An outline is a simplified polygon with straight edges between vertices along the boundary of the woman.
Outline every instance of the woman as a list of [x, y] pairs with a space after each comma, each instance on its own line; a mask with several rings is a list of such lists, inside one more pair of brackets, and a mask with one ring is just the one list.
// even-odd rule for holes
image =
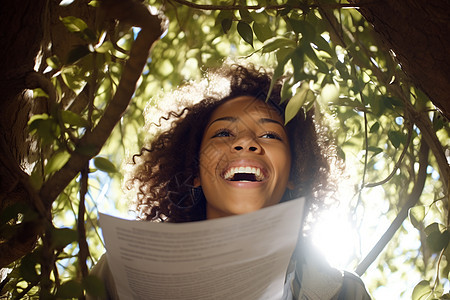
[[[176, 118], [169, 129], [164, 131], [137, 155], [133, 158], [134, 170], [130, 183], [138, 188], [136, 208], [140, 219], [163, 222], [186, 222], [217, 218], [250, 212], [285, 201], [304, 196], [308, 201], [306, 211], [320, 207], [320, 199], [332, 190], [328, 180], [330, 155], [327, 151], [326, 140], [317, 134], [312, 111], [306, 112], [302, 111], [285, 126], [284, 113], [286, 102], [282, 103], [280, 98], [281, 82], [275, 83], [268, 98], [271, 82], [271, 74], [262, 69], [234, 65], [223, 67], [213, 72], [215, 78], [226, 78], [230, 83], [230, 90], [225, 95], [213, 97], [211, 92], [199, 103], [183, 109], [179, 114], [172, 112], [168, 115]], [[300, 239], [287, 273], [283, 299], [369, 299], [362, 283], [357, 277], [331, 269], [318, 259], [315, 263], [304, 241]], [[104, 258], [92, 271], [103, 278], [111, 297], [114, 298], [114, 285]], [[215, 82], [210, 82], [209, 87], [214, 86]]]

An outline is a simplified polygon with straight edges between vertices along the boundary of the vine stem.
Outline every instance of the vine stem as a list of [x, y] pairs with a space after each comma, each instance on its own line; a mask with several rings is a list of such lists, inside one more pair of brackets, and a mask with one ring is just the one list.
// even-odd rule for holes
[[[262, 9], [275, 10], [279, 10], [287, 8], [292, 8], [303, 9], [307, 8], [312, 9], [317, 8], [320, 6], [316, 4], [308, 5], [301, 5], [300, 3], [296, 5], [292, 3], [288, 3], [276, 5], [266, 5], [268, 6], [262, 5], [217, 5], [199, 4], [191, 2], [184, 0], [171, 0], [171, 1], [193, 8], [203, 10], [235, 10], [246, 9], [255, 10]], [[362, 7], [359, 5], [344, 3], [334, 3], [332, 4], [324, 4], [320, 5], [332, 8], [358, 8]]]
[[405, 155], [406, 155], [412, 136], [412, 130], [411, 126], [408, 126], [408, 132], [407, 141], [402, 152], [393, 169], [391, 173], [384, 179], [380, 181], [366, 184], [364, 187], [368, 188], [372, 188], [377, 186], [382, 185], [389, 181], [394, 176], [401, 164]]
[[[368, 155], [369, 149], [368, 151], [369, 146], [368, 139], [368, 122], [366, 110], [363, 111], [364, 123], [364, 146], [365, 150], [364, 167], [363, 172], [362, 181], [358, 198], [358, 202], [355, 207], [355, 209], [357, 208], [361, 200], [361, 193], [365, 186], [365, 180], [367, 173], [368, 159]], [[363, 105], [363, 107], [365, 107], [365, 103], [363, 94], [360, 92], [361, 101]]]

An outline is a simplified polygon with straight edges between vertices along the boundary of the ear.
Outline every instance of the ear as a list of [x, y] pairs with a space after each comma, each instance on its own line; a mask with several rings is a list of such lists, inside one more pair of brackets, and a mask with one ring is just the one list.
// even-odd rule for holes
[[201, 181], [198, 175], [196, 178], [195, 176], [193, 183], [194, 187], [198, 187], [201, 186]]

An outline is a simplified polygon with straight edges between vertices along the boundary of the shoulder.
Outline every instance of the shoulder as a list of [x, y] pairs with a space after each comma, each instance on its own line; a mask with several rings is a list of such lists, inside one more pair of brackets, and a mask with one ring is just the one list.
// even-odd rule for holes
[[364, 284], [360, 277], [348, 271], [344, 271], [343, 278], [343, 284], [341, 290], [339, 294], [339, 300], [350, 299], [356, 299], [367, 300], [371, 299], [367, 292]]
[[303, 240], [302, 244], [298, 245], [291, 260], [291, 267], [290, 282], [293, 299], [315, 299], [320, 300], [324, 299], [353, 300], [369, 300], [370, 297], [365, 288], [363, 281], [356, 275], [350, 272], [345, 271], [341, 271], [331, 267], [315, 248], [307, 240]]
[[108, 264], [107, 258], [106, 254], [104, 254], [99, 260], [95, 266], [91, 269], [90, 274], [98, 277], [104, 284], [106, 292], [106, 297], [95, 297], [88, 294], [86, 297], [87, 300], [92, 300], [115, 299], [119, 299], [117, 294], [114, 280]]

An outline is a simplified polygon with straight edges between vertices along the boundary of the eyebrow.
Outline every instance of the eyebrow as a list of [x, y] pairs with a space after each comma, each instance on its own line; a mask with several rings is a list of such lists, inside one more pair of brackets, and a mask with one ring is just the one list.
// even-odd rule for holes
[[[208, 125], [206, 129], [207, 129], [214, 123], [219, 121], [223, 121], [236, 122], [238, 118], [230, 116], [226, 116], [217, 119], [213, 121]], [[280, 122], [276, 120], [269, 118], [262, 118], [260, 119], [259, 119], [258, 123], [262, 124], [267, 123], [274, 123], [279, 125], [284, 128], [286, 127]]]

